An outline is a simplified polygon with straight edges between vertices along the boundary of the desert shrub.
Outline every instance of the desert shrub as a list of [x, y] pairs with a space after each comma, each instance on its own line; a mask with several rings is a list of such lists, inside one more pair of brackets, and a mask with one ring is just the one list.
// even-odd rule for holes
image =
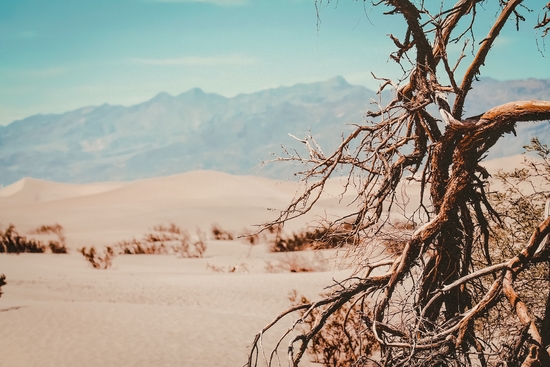
[[323, 226], [319, 226], [312, 230], [308, 230], [288, 236], [281, 235], [276, 237], [271, 247], [271, 252], [288, 252], [308, 250], [312, 249], [316, 250], [321, 249], [330, 249], [343, 247], [349, 243], [351, 239], [338, 230]]
[[310, 272], [314, 272], [315, 270], [309, 263], [302, 258], [298, 258], [294, 256], [282, 260], [270, 261], [266, 262], [265, 270], [269, 273], [275, 273], [288, 272], [297, 273]]
[[64, 254], [68, 253], [67, 248], [63, 245], [58, 244], [60, 243], [54, 242], [50, 242], [48, 246], [51, 252], [57, 254]]
[[0, 298], [3, 293], [2, 290], [2, 286], [6, 285], [7, 284], [5, 280], [6, 280], [6, 278], [4, 274], [1, 274], [0, 277]]
[[94, 268], [99, 269], [106, 269], [110, 267], [112, 262], [112, 258], [119, 254], [129, 255], [152, 254], [174, 254], [186, 258], [198, 258], [202, 257], [206, 249], [206, 242], [204, 233], [198, 230], [195, 236], [190, 235], [188, 231], [181, 229], [173, 223], [167, 226], [159, 225], [154, 227], [150, 233], [146, 233], [141, 240], [134, 239], [127, 241], [122, 241], [111, 247], [106, 247], [102, 254], [98, 254], [94, 247], [80, 249], [80, 251], [87, 261], [91, 263]]
[[160, 225], [153, 227], [153, 231], [145, 234], [141, 240], [133, 239], [130, 241], [123, 241], [118, 243], [115, 247], [120, 254], [175, 254], [182, 257], [189, 258], [201, 258], [206, 248], [206, 241], [204, 233], [197, 229], [196, 235], [192, 236], [188, 231], [184, 230], [172, 223], [167, 226]]
[[382, 243], [385, 248], [386, 252], [388, 253], [394, 257], [401, 255], [406, 244], [406, 240], [402, 240], [388, 239], [389, 240], [384, 240]]
[[253, 234], [248, 234], [241, 236], [251, 245], [255, 245], [259, 243], [260, 242], [260, 238], [259, 234], [255, 233]]
[[80, 249], [81, 253], [90, 264], [96, 269], [105, 269], [109, 268], [112, 264], [112, 260], [115, 256], [115, 253], [112, 247], [106, 247], [101, 255], [96, 250], [93, 246], [89, 248], [84, 247]]
[[278, 225], [267, 225], [263, 230], [259, 231], [252, 231], [249, 229], [243, 229], [237, 237], [244, 240], [246, 242], [251, 245], [255, 245], [261, 243], [275, 243], [282, 230], [282, 226]]
[[378, 238], [381, 242], [384, 247], [386, 252], [393, 257], [396, 257], [402, 254], [404, 248], [407, 242], [411, 237], [414, 229], [416, 228], [416, 224], [412, 222], [398, 222], [394, 224], [393, 223], [392, 227], [389, 231], [381, 232], [379, 233]]
[[119, 250], [120, 254], [130, 255], [151, 254], [167, 254], [168, 250], [160, 238], [153, 236], [146, 235], [142, 241], [136, 240], [135, 238], [129, 241], [123, 241], [119, 242], [116, 246]]
[[285, 254], [285, 256], [277, 260], [269, 261], [266, 262], [265, 270], [270, 273], [279, 273], [283, 272], [300, 273], [308, 272], [325, 271], [325, 266], [322, 256], [316, 254], [312, 259], [307, 257], [296, 254]]
[[[370, 366], [377, 365], [369, 358], [379, 347], [371, 329], [372, 314], [363, 298], [355, 301], [350, 300], [343, 306], [326, 319], [324, 326], [314, 337], [308, 347], [308, 351], [313, 358], [313, 362], [329, 367]], [[302, 323], [308, 331], [313, 329], [321, 314], [320, 309], [310, 309], [306, 307], [300, 311]], [[299, 296], [294, 289], [289, 298], [294, 307], [312, 304], [305, 296]]]
[[57, 241], [50, 240], [46, 243], [37, 239], [29, 238], [23, 235], [19, 234], [14, 225], [11, 223], [5, 231], [0, 231], [0, 253], [44, 253], [49, 248], [52, 253], [68, 253], [65, 244], [65, 238], [63, 234], [63, 228], [59, 224], [51, 225], [53, 226], [44, 225], [36, 229], [28, 232], [32, 234], [54, 234], [58, 237]]
[[30, 232], [32, 234], [54, 234], [58, 237], [58, 241], [49, 241], [48, 246], [51, 252], [54, 253], [61, 254], [61, 253], [65, 254], [68, 252], [66, 246], [66, 239], [63, 233], [63, 227], [57, 223], [53, 225], [44, 225], [35, 229]]
[[188, 231], [183, 231], [177, 235], [176, 243], [172, 245], [172, 250], [175, 254], [185, 258], [201, 258], [206, 250], [206, 243], [205, 234], [201, 231], [197, 229], [196, 237], [191, 236]]
[[216, 240], [232, 240], [235, 238], [234, 237], [233, 233], [223, 229], [220, 225], [216, 224], [214, 224], [211, 229], [213, 237]]
[[45, 253], [46, 246], [42, 242], [32, 239], [28, 239], [24, 236], [20, 235], [15, 228], [16, 227], [11, 223], [5, 231], [0, 231], [0, 253]]

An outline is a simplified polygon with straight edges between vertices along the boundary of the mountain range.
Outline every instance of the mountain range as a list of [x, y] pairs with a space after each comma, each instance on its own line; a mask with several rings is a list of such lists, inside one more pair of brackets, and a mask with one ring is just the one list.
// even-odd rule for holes
[[[107, 105], [85, 107], [61, 114], [35, 115], [0, 127], [0, 185], [7, 185], [27, 176], [61, 182], [125, 181], [167, 175], [201, 169], [215, 170], [235, 174], [255, 174], [275, 178], [287, 179], [297, 167], [281, 163], [268, 164], [261, 169], [257, 168], [260, 162], [272, 159], [271, 153], [282, 153], [281, 145], [301, 150], [300, 143], [290, 137], [289, 133], [301, 138], [311, 133], [325, 150], [329, 151], [341, 141], [341, 135], [351, 128], [345, 124], [361, 124], [372, 100], [378, 99], [376, 93], [364, 87], [352, 85], [340, 76], [321, 82], [270, 89], [250, 94], [241, 94], [230, 98], [196, 89], [190, 90], [177, 96], [161, 93], [148, 101], [130, 107]], [[525, 80], [502, 81], [486, 78], [475, 83], [466, 104], [467, 115], [475, 115], [505, 102], [530, 99], [550, 100], [550, 80], [529, 79]], [[491, 150], [490, 159], [521, 153], [523, 146], [534, 136], [539, 136], [541, 140], [550, 139], [550, 126], [546, 124], [524, 123], [517, 128], [518, 137], [506, 136]]]

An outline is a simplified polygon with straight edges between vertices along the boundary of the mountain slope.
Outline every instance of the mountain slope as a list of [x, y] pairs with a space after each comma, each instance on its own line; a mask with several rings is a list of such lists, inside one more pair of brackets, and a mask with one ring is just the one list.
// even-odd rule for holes
[[[325, 151], [329, 151], [339, 143], [342, 133], [350, 129], [345, 123], [360, 124], [371, 100], [376, 98], [376, 93], [363, 87], [350, 85], [341, 76], [322, 82], [282, 87], [229, 98], [193, 89], [174, 97], [162, 92], [151, 100], [130, 107], [103, 105], [82, 108], [59, 115], [35, 115], [0, 128], [0, 184], [7, 185], [26, 176], [62, 182], [123, 181], [166, 175], [200, 169], [212, 169], [234, 174], [256, 173], [255, 167], [262, 161], [270, 159], [270, 153], [281, 153], [280, 145], [301, 148], [299, 143], [289, 137], [288, 132], [301, 138], [311, 132], [321, 144]], [[467, 115], [474, 115], [505, 102], [524, 99], [550, 99], [550, 80], [525, 80], [501, 82], [491, 79], [481, 79], [471, 92], [466, 107]], [[518, 127], [519, 138], [508, 137], [491, 151], [491, 158], [517, 154], [533, 135], [549, 136], [548, 124], [524, 124]], [[293, 170], [292, 165], [269, 165], [257, 173], [265, 176], [286, 178]]]

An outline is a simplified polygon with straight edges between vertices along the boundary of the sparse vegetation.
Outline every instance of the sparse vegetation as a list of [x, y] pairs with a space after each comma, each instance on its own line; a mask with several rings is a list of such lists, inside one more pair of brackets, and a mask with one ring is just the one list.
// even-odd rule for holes
[[261, 239], [259, 234], [257, 233], [253, 233], [255, 234], [243, 234], [242, 237], [243, 238], [251, 245], [255, 245], [259, 243], [260, 243]]
[[206, 242], [204, 233], [198, 229], [195, 236], [190, 235], [188, 231], [184, 230], [172, 223], [167, 226], [160, 225], [153, 227], [153, 231], [145, 234], [141, 240], [132, 239], [131, 241], [122, 241], [115, 246], [120, 254], [175, 254], [187, 258], [197, 258], [201, 257], [206, 249]]
[[216, 240], [234, 240], [235, 237], [234, 234], [229, 231], [222, 229], [222, 228], [219, 224], [214, 224], [211, 229], [213, 237]]
[[108, 269], [112, 264], [112, 260], [115, 256], [115, 253], [112, 247], [105, 247], [102, 254], [99, 254], [94, 247], [86, 248], [88, 247], [84, 247], [80, 249], [80, 251], [87, 261], [96, 269]]
[[10, 224], [5, 231], [0, 231], [0, 253], [45, 253], [46, 246], [41, 242], [33, 239], [29, 239], [26, 237], [18, 233], [13, 224]]
[[309, 250], [329, 249], [345, 247], [349, 243], [350, 238], [340, 231], [332, 229], [326, 226], [320, 226], [313, 229], [306, 230], [298, 233], [294, 233], [290, 236], [280, 235], [276, 236], [271, 247], [271, 252], [289, 252]]
[[160, 238], [154, 237], [149, 237], [142, 240], [138, 240], [134, 239], [127, 241], [125, 240], [118, 243], [115, 246], [120, 254], [129, 255], [154, 254], [168, 254], [168, 249], [161, 240]]
[[303, 255], [294, 253], [289, 253], [279, 259], [275, 260], [267, 261], [265, 268], [267, 272], [274, 273], [289, 272], [294, 273], [313, 272], [325, 270], [324, 258], [319, 254], [314, 254], [313, 259]]
[[32, 234], [54, 234], [58, 237], [58, 241], [49, 241], [48, 246], [51, 252], [59, 254], [65, 254], [68, 252], [66, 246], [66, 239], [63, 233], [63, 227], [57, 223], [53, 225], [44, 225], [35, 229], [30, 232]]
[[[368, 308], [364, 298], [354, 302], [348, 302], [327, 318], [323, 328], [313, 338], [308, 350], [314, 362], [331, 367], [367, 366], [373, 353], [380, 348], [370, 328], [372, 324], [372, 313]], [[293, 307], [300, 307], [301, 320], [304, 330], [310, 330], [314, 328], [317, 319], [322, 316], [319, 309], [310, 309], [311, 301], [303, 296], [299, 296], [294, 289], [289, 298]]]
[[6, 285], [7, 284], [5, 275], [3, 274], [1, 274], [0, 277], [0, 297], [1, 297], [3, 293], [2, 290], [2, 286]]
[[44, 253], [48, 247], [52, 253], [67, 253], [67, 250], [65, 246], [65, 238], [63, 234], [63, 228], [58, 224], [51, 226], [42, 226], [30, 232], [32, 234], [56, 234], [59, 240], [55, 241], [50, 240], [47, 244], [39, 240], [32, 238], [27, 238], [26, 236], [19, 234], [14, 225], [11, 223], [5, 231], [0, 230], [0, 253]]
[[91, 263], [94, 268], [101, 269], [106, 269], [111, 266], [113, 258], [117, 255], [167, 254], [173, 254], [185, 258], [198, 258], [202, 257], [206, 248], [205, 234], [198, 229], [195, 236], [190, 235], [188, 231], [184, 230], [172, 223], [167, 226], [160, 225], [155, 226], [151, 232], [145, 234], [141, 240], [134, 239], [127, 241], [122, 241], [111, 247], [106, 247], [103, 254], [99, 255], [94, 247], [86, 248], [82, 248], [80, 251], [87, 261]]

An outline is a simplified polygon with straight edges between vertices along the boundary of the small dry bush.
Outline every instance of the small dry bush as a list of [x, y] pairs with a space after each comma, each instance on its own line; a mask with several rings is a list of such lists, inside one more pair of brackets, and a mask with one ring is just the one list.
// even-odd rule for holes
[[378, 234], [378, 237], [381, 241], [382, 245], [385, 247], [385, 251], [394, 258], [402, 254], [404, 248], [407, 242], [410, 238], [413, 232], [417, 227], [416, 223], [410, 221], [408, 222], [398, 222], [392, 225], [390, 231]]
[[288, 254], [280, 259], [266, 262], [265, 270], [270, 273], [278, 273], [287, 272], [296, 273], [311, 272], [324, 271], [325, 269], [324, 259], [321, 254], [316, 253], [312, 259], [307, 257], [296, 254]]
[[[329, 367], [346, 367], [351, 366], [364, 367], [377, 365], [370, 358], [375, 351], [380, 348], [371, 330], [372, 313], [363, 298], [357, 301], [349, 301], [330, 316], [326, 321], [323, 327], [312, 340], [308, 347], [308, 352], [313, 358], [313, 362]], [[311, 330], [322, 316], [322, 311], [317, 308], [310, 311], [305, 309], [301, 311], [301, 320], [305, 330]], [[295, 290], [289, 298], [294, 306], [309, 304], [310, 300], [303, 296], [299, 296]]]
[[352, 240], [340, 230], [324, 226], [319, 226], [312, 230], [308, 230], [298, 233], [294, 233], [290, 236], [277, 236], [271, 247], [271, 252], [288, 252], [308, 250], [329, 249], [339, 248], [348, 244]]
[[385, 248], [386, 252], [392, 256], [392, 257], [396, 257], [401, 255], [407, 242], [404, 240], [395, 239], [391, 238], [392, 239], [386, 239], [382, 241], [382, 243]]
[[32, 234], [52, 234], [57, 235], [58, 241], [49, 241], [48, 246], [51, 252], [59, 254], [65, 254], [68, 252], [66, 246], [66, 239], [63, 233], [63, 227], [57, 223], [53, 225], [44, 225], [35, 229], [30, 232]]
[[19, 234], [15, 228], [16, 227], [11, 223], [5, 231], [0, 231], [0, 253], [45, 253], [46, 246], [41, 242], [33, 239], [29, 239], [24, 236]]
[[2, 290], [2, 286], [6, 285], [8, 283], [4, 280], [6, 280], [6, 278], [4, 274], [1, 274], [0, 277], [0, 298], [3, 293]]
[[201, 258], [206, 248], [206, 241], [204, 233], [197, 229], [196, 235], [192, 236], [188, 231], [184, 230], [172, 223], [167, 226], [160, 225], [153, 227], [153, 231], [145, 234], [141, 240], [134, 239], [130, 241], [122, 241], [115, 246], [121, 254], [174, 254], [186, 258]]
[[95, 246], [88, 248], [84, 247], [80, 249], [80, 251], [87, 261], [96, 269], [105, 269], [109, 268], [112, 264], [112, 260], [115, 256], [115, 253], [112, 247], [105, 247], [102, 254], [96, 252]]
[[58, 241], [51, 240], [46, 243], [42, 241], [19, 234], [14, 225], [11, 223], [5, 231], [0, 230], [0, 253], [44, 253], [48, 247], [52, 253], [67, 253], [67, 250], [65, 246], [65, 238], [63, 234], [63, 228], [58, 224], [50, 226], [43, 226], [31, 231], [30, 234], [54, 234], [58, 237]]
[[120, 254], [130, 255], [151, 254], [167, 254], [168, 250], [161, 238], [155, 237], [148, 237], [147, 238], [148, 234], [143, 240], [136, 240], [135, 238], [129, 241], [124, 240], [116, 244], [116, 248], [118, 249]]
[[253, 245], [260, 243], [261, 239], [260, 235], [258, 233], [250, 234], [246, 234], [244, 233], [238, 237], [242, 237], [248, 244]]
[[182, 229], [172, 223], [167, 226], [160, 225], [155, 226], [151, 232], [145, 234], [141, 240], [134, 239], [117, 243], [114, 247], [106, 247], [101, 255], [99, 254], [94, 247], [80, 249], [80, 251], [87, 261], [91, 263], [94, 268], [99, 269], [108, 269], [112, 264], [112, 259], [118, 254], [129, 255], [152, 254], [173, 254], [185, 258], [198, 258], [202, 257], [206, 249], [206, 241], [204, 233], [198, 230], [195, 236], [190, 235], [188, 231]]
[[222, 229], [221, 225], [215, 224], [214, 224], [211, 229], [213, 237], [216, 240], [234, 240], [235, 237], [233, 233], [229, 231]]

